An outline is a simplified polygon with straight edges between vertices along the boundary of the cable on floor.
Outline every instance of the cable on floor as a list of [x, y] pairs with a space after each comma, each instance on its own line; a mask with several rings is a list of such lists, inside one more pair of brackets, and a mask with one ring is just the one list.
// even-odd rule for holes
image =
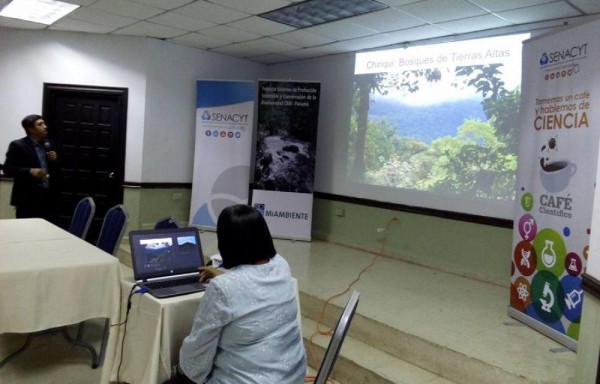
[[[360, 271], [355, 279], [349, 284], [345, 290], [328, 298], [323, 305], [318, 319], [316, 322], [317, 326], [317, 330], [311, 334], [308, 341], [307, 356], [310, 362], [310, 365], [314, 367], [318, 367], [315, 360], [312, 348], [313, 344], [313, 339], [318, 335], [323, 335], [325, 336], [333, 334], [333, 329], [331, 329], [324, 331], [319, 328], [325, 316], [325, 312], [328, 305], [331, 300], [345, 294], [359, 281], [363, 273], [373, 266], [380, 256], [384, 255], [386, 248], [389, 229], [392, 223], [398, 221], [398, 218], [394, 217], [388, 220], [385, 226], [383, 239], [382, 240], [382, 246], [379, 252], [377, 252], [369, 264]], [[316, 377], [312, 376], [307, 376], [304, 383], [313, 383]]]

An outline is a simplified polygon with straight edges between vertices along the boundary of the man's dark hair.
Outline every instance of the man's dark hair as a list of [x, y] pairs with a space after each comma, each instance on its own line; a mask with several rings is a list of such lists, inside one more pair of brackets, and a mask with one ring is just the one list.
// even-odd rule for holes
[[36, 114], [32, 114], [23, 118], [21, 124], [26, 133], [29, 135], [29, 129], [34, 128], [35, 126], [35, 122], [40, 119], [42, 119], [42, 116]]
[[218, 248], [223, 260], [223, 267], [228, 269], [243, 264], [253, 264], [257, 261], [271, 258], [275, 256], [276, 252], [271, 235], [266, 222], [262, 215], [254, 208], [247, 205], [240, 204], [227, 207], [220, 213], [217, 223], [217, 230]]

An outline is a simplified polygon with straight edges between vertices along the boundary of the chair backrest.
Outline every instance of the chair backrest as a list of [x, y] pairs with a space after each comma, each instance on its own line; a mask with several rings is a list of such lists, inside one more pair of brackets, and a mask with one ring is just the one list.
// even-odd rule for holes
[[98, 239], [96, 245], [99, 248], [112, 255], [115, 255], [117, 251], [128, 222], [128, 214], [124, 206], [120, 204], [118, 204], [109, 209], [105, 215]]
[[170, 216], [161, 219], [156, 222], [154, 229], [162, 229], [175, 228], [179, 228], [179, 224], [177, 222], [173, 217], [174, 216]]
[[70, 233], [80, 238], [85, 239], [94, 215], [96, 207], [93, 198], [88, 196], [80, 200], [76, 206], [70, 225], [69, 230]]
[[351, 322], [358, 304], [360, 292], [354, 291], [347, 303], [338, 321], [322, 362], [315, 379], [314, 384], [325, 384], [327, 381], [332, 370]]

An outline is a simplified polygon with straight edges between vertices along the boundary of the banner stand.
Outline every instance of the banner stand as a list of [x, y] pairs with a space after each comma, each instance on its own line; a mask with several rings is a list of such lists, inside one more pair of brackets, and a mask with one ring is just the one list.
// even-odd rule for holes
[[254, 177], [252, 193], [252, 206], [256, 208], [263, 214], [273, 237], [311, 241], [311, 233], [314, 178], [320, 93], [320, 83], [293, 81], [261, 80], [258, 85], [258, 100], [256, 132], [256, 146], [254, 166]]
[[590, 246], [599, 235], [591, 230], [599, 209], [594, 205], [600, 193], [597, 187], [600, 138], [600, 97], [599, 76], [600, 46], [597, 37], [600, 33], [600, 20], [535, 37], [524, 42], [520, 129], [514, 220], [509, 315], [575, 351], [579, 340], [584, 298], [582, 275], [598, 260], [590, 252]]
[[255, 81], [199, 80], [197, 85], [195, 154], [194, 159], [193, 180], [189, 223], [206, 230], [216, 230], [217, 219], [223, 208], [235, 204], [248, 204], [248, 186], [250, 178], [251, 155], [256, 87]]
[[534, 319], [528, 315], [516, 309], [509, 306], [508, 309], [508, 315], [530, 327], [541, 333], [546, 336], [558, 342], [573, 351], [577, 353], [577, 342], [571, 338], [560, 332], [559, 332], [552, 328]]

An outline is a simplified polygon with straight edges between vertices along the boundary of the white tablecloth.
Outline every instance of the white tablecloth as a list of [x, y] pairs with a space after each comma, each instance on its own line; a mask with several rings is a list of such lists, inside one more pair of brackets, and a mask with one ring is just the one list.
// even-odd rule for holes
[[[111, 376], [111, 382], [117, 382], [117, 374], [120, 381], [138, 384], [154, 384], [161, 383], [170, 377], [171, 366], [178, 361], [180, 345], [191, 329], [194, 316], [198, 308], [199, 303], [204, 293], [200, 292], [171, 298], [157, 299], [149, 294], [136, 294], [132, 297], [123, 346], [122, 344], [124, 327], [122, 325]], [[129, 277], [122, 280], [122, 293], [123, 297], [122, 318], [126, 313], [127, 298], [133, 285], [133, 278]], [[121, 347], [123, 347], [123, 357], [121, 357]]]
[[[0, 332], [28, 333], [71, 324], [94, 318], [109, 318], [112, 325], [118, 322], [120, 313], [120, 271], [118, 259], [100, 250], [94, 246], [42, 219], [10, 219], [0, 221]], [[117, 340], [117, 327], [111, 327], [107, 347], [102, 376], [103, 382], [107, 382]]]

